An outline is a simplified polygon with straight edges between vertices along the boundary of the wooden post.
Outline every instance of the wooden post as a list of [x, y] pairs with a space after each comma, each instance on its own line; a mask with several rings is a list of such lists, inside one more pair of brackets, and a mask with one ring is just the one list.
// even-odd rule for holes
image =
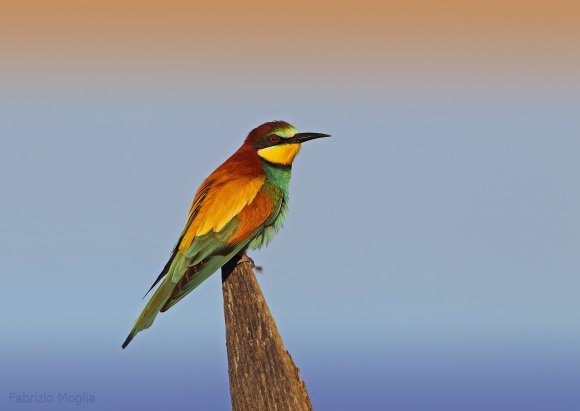
[[222, 280], [230, 388], [233, 411], [312, 411], [312, 406], [304, 383], [300, 378], [298, 370], [284, 345], [252, 269], [254, 264], [245, 254], [238, 258], [234, 258], [222, 268]]

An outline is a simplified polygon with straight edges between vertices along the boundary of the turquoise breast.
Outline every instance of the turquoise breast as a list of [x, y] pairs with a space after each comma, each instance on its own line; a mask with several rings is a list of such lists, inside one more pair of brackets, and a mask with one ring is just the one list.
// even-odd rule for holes
[[264, 224], [262, 229], [258, 231], [257, 236], [249, 243], [249, 248], [253, 249], [257, 249], [270, 243], [274, 236], [282, 227], [286, 219], [288, 210], [289, 188], [289, 184], [291, 176], [291, 167], [282, 167], [264, 162], [264, 169], [267, 177], [262, 190], [267, 190], [274, 201], [274, 211], [271, 216]]

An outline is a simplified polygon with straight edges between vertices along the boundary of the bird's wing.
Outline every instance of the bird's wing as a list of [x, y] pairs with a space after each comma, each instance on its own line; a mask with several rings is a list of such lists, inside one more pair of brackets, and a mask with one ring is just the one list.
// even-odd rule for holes
[[[220, 233], [229, 222], [247, 205], [254, 199], [264, 184], [265, 176], [247, 175], [239, 175], [234, 178], [228, 177], [228, 173], [218, 169], [208, 177], [198, 189], [191, 206], [186, 223], [174, 247], [170, 258], [158, 276], [145, 295], [151, 291], [168, 272], [172, 271], [172, 264], [186, 253], [189, 258], [195, 259], [195, 251], [208, 253], [218, 251], [207, 246], [216, 245], [211, 242], [216, 233]], [[224, 232], [215, 239], [218, 243]]]
[[183, 271], [179, 270], [173, 271], [171, 279], [176, 285], [171, 295], [161, 310], [162, 312], [167, 310], [195, 288], [234, 256], [242, 250], [258, 235], [263, 231], [265, 226], [269, 225], [274, 217], [279, 211], [281, 203], [281, 196], [277, 195], [268, 185], [264, 185], [249, 203], [244, 206], [237, 214], [218, 231], [209, 230], [206, 234], [196, 235], [185, 253], [186, 264]]
[[252, 202], [264, 184], [265, 176], [253, 176], [238, 176], [233, 179], [208, 179], [200, 188], [192, 204], [186, 226], [176, 247], [181, 252], [189, 249], [194, 239], [212, 232], [216, 233], [221, 232], [228, 223], [245, 207]]

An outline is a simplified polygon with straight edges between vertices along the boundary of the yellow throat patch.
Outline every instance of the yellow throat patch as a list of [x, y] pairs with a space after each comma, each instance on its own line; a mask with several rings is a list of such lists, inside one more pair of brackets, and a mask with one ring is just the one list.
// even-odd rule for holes
[[283, 144], [260, 149], [257, 152], [260, 157], [265, 160], [272, 163], [282, 165], [291, 165], [294, 159], [300, 150], [301, 145], [298, 143], [293, 143], [291, 144]]

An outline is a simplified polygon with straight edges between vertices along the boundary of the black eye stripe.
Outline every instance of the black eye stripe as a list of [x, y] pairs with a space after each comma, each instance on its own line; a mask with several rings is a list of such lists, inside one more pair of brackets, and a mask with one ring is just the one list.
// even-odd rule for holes
[[278, 143], [280, 141], [280, 137], [276, 135], [272, 135], [269, 137], [269, 141], [272, 143]]

